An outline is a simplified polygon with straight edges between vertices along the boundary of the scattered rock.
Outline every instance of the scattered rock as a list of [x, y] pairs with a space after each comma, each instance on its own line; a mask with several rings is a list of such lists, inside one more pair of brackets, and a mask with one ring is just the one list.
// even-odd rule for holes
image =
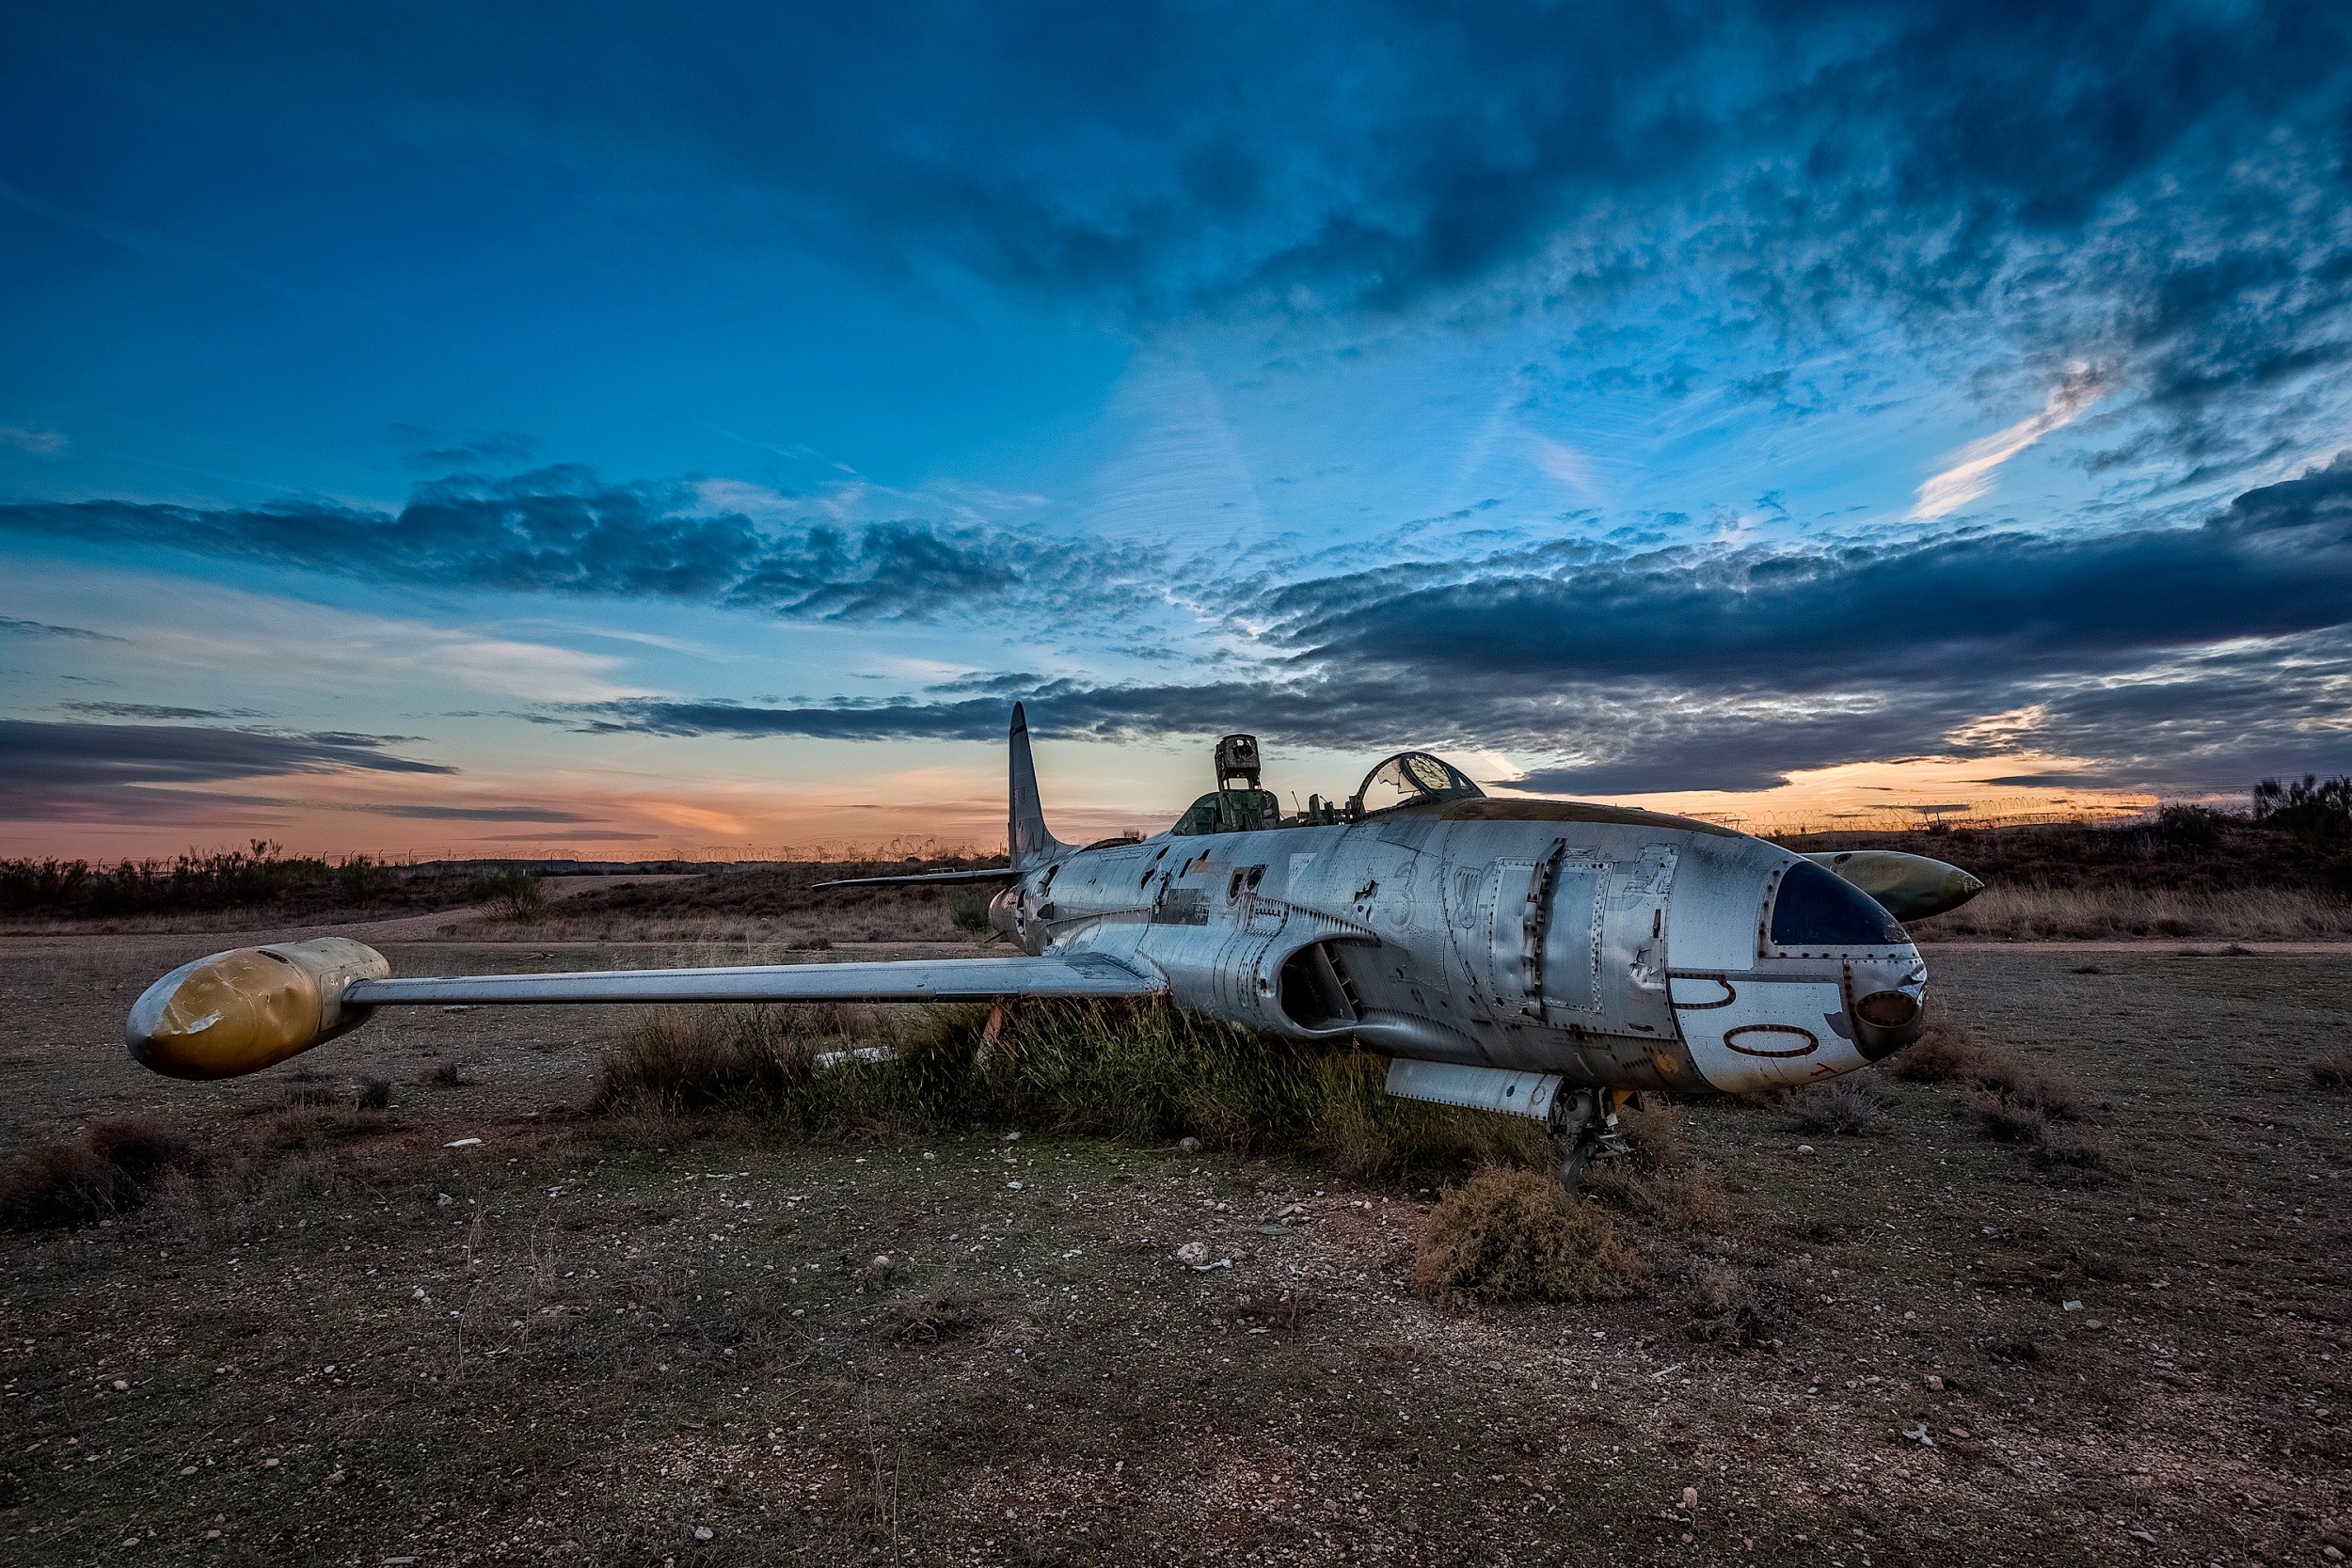
[[1190, 1241], [1180, 1245], [1174, 1254], [1176, 1260], [1189, 1267], [1201, 1268], [1209, 1262], [1210, 1253], [1206, 1243], [1199, 1241]]
[[1806, 1144], [1800, 1144], [1795, 1150], [1800, 1156], [1813, 1156], [1817, 1152], [1813, 1146]]
[[1201, 1147], [1200, 1140], [1193, 1136], [1186, 1136], [1179, 1140], [1178, 1148], [1182, 1151], [1187, 1153], [1198, 1152]]
[[325, 1480], [325, 1485], [335, 1486], [343, 1484], [347, 1479], [347, 1473], [340, 1468], [330, 1473]]
[[696, 1526], [693, 1530], [693, 1537], [699, 1542], [707, 1542], [713, 1539], [714, 1532], [708, 1526]]
[[886, 1282], [896, 1265], [892, 1255], [882, 1254], [873, 1258], [865, 1268], [862, 1279], [862, 1289], [878, 1289]]
[[1699, 1495], [1695, 1487], [1686, 1486], [1680, 1496], [1680, 1506], [1685, 1510], [1692, 1510], [1697, 1506]]
[[1906, 1439], [1919, 1443], [1925, 1446], [1933, 1446], [1933, 1439], [1923, 1420], [1915, 1426], [1904, 1428], [1900, 1434]]
[[126, 1391], [130, 1386], [127, 1380], [118, 1378], [112, 1381], [111, 1386], [118, 1391]]
[[1924, 1385], [1929, 1391], [1940, 1393], [1945, 1390], [1945, 1383], [1940, 1375], [1930, 1373], [1925, 1376], [1923, 1380]]
[[2155, 1537], [2149, 1531], [2143, 1528], [2136, 1528], [2128, 1532], [2132, 1538], [2152, 1545], [2155, 1544]]
[[2063, 1301], [2061, 1305], [2064, 1311], [2069, 1312], [2075, 1312], [2083, 1309], [2084, 1304], [2080, 1299]]

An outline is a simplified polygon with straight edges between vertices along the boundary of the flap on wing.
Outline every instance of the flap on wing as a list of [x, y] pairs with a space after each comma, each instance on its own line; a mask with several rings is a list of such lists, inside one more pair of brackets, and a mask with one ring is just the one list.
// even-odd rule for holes
[[1010, 996], [1064, 997], [1143, 997], [1165, 993], [1165, 984], [1098, 954], [1065, 957], [1011, 957], [961, 959], [827, 963], [364, 980], [343, 992], [344, 1004], [364, 1006], [419, 1004], [860, 1001], [917, 1002], [993, 999]]

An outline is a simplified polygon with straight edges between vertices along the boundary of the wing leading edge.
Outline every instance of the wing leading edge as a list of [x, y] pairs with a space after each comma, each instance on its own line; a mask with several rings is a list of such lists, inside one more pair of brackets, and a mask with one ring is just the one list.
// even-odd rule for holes
[[345, 1005], [363, 1007], [415, 1004], [494, 1004], [821, 1001], [920, 1002], [983, 1000], [1020, 996], [1081, 998], [1144, 997], [1165, 994], [1166, 984], [1097, 954], [1069, 957], [1008, 957], [989, 958], [834, 963], [358, 980], [342, 992]]

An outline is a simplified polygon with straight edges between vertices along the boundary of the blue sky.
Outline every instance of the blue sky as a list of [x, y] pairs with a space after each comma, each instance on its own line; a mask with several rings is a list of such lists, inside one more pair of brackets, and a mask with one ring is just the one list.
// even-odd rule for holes
[[377, 6], [306, 8], [66, 7], [0, 19], [0, 815], [11, 850], [133, 853], [262, 833], [321, 848], [844, 844], [997, 834], [999, 739], [1011, 699], [1027, 700], [1069, 830], [1156, 825], [1200, 787], [1205, 736], [1259, 729], [1288, 788], [1339, 793], [1382, 750], [1430, 744], [1524, 789], [1682, 803], [1765, 821], [1916, 801], [2233, 792], [2262, 773], [2352, 768], [2345, 661], [2352, 605], [2347, 21], [2328, 6], [1667, 5], [1563, 8], [908, 7], [849, 17], [760, 8]]

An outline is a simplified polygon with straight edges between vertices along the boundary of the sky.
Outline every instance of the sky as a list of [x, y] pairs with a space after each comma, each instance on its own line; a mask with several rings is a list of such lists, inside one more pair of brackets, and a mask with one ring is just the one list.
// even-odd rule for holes
[[1875, 820], [1923, 804], [1988, 811], [2239, 795], [2258, 776], [2352, 770], [2352, 11], [2323, 4], [1154, 5], [134, 5], [0, 10], [0, 853], [117, 858], [267, 838], [310, 852], [640, 855], [1002, 845], [1006, 721], [1026, 703], [1052, 823], [1067, 839], [1164, 825], [1208, 784], [1214, 736], [1256, 731], [1277, 790], [1343, 797], [1386, 752], [1432, 748], [1495, 789], [1694, 808], [1753, 825]]

